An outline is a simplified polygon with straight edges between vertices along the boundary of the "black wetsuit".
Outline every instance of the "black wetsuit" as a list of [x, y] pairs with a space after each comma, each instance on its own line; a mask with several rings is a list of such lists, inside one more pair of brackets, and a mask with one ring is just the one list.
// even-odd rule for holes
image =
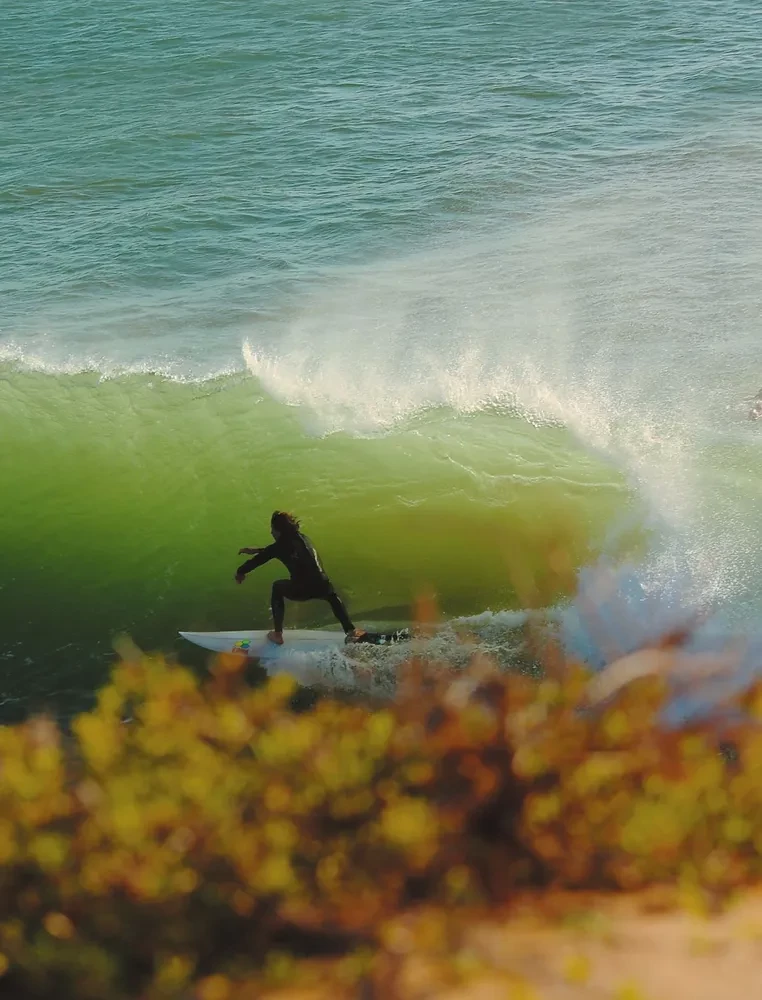
[[316, 599], [326, 600], [346, 633], [352, 632], [354, 627], [342, 602], [336, 593], [323, 568], [316, 550], [308, 538], [300, 532], [281, 535], [273, 544], [269, 545], [239, 567], [238, 573], [244, 575], [273, 559], [279, 559], [289, 571], [290, 580], [276, 580], [272, 586], [271, 607], [275, 632], [282, 631], [285, 609], [285, 599], [301, 602]]

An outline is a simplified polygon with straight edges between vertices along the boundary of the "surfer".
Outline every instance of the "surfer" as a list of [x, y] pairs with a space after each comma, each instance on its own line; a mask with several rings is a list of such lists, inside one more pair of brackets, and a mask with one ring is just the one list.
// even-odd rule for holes
[[241, 565], [236, 572], [235, 579], [238, 584], [242, 583], [248, 573], [273, 559], [279, 559], [289, 571], [290, 579], [277, 580], [273, 583], [271, 597], [271, 609], [274, 629], [268, 633], [268, 639], [278, 645], [283, 645], [283, 626], [285, 611], [285, 599], [301, 602], [318, 599], [327, 601], [350, 641], [357, 641], [366, 634], [355, 628], [343, 603], [336, 593], [311, 542], [300, 530], [300, 522], [291, 514], [276, 510], [271, 516], [271, 533], [274, 541], [271, 545], [261, 548], [241, 548], [238, 553], [254, 556]]

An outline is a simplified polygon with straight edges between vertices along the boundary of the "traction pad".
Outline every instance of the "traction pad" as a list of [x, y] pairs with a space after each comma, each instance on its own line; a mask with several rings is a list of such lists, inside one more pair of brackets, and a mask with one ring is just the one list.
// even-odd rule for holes
[[378, 632], [366, 632], [361, 636], [355, 639], [347, 635], [346, 645], [365, 644], [369, 644], [379, 646], [391, 645], [402, 642], [408, 641], [413, 637], [410, 628], [404, 628], [391, 632], [384, 633]]

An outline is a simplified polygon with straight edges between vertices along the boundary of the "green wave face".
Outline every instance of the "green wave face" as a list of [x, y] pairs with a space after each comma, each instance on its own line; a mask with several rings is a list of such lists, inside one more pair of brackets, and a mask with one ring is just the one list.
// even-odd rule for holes
[[[562, 545], [576, 564], [586, 560], [601, 542], [608, 525], [631, 501], [624, 482], [613, 470], [583, 452], [563, 428], [533, 426], [518, 417], [495, 411], [464, 415], [443, 409], [426, 411], [380, 436], [356, 437], [341, 433], [313, 437], [305, 431], [305, 412], [265, 397], [251, 378], [220, 379], [210, 383], [186, 384], [142, 376], [103, 381], [94, 375], [55, 376], [12, 371], [0, 383], [3, 467], [10, 470], [1, 517], [5, 711], [12, 713], [42, 694], [57, 705], [74, 705], [104, 677], [112, 637], [125, 631], [147, 646], [171, 647], [178, 629], [228, 629], [267, 626], [270, 582], [285, 571], [278, 563], [263, 567], [238, 588], [233, 580], [240, 547], [267, 543], [271, 510], [284, 507], [297, 513], [358, 621], [388, 621], [408, 618], [411, 600], [422, 591], [435, 591], [445, 615], [521, 606], [544, 573], [548, 548]], [[287, 624], [302, 627], [331, 621], [321, 603], [289, 607]]]

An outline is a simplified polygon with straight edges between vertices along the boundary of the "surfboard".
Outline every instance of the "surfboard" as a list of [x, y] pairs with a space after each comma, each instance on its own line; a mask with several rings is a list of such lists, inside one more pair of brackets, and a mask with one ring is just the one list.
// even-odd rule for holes
[[213, 652], [222, 653], [241, 653], [250, 657], [275, 659], [281, 656], [296, 653], [307, 653], [323, 651], [333, 648], [342, 648], [345, 643], [345, 634], [340, 631], [318, 630], [287, 630], [284, 634], [284, 644], [280, 646], [267, 640], [267, 630], [255, 631], [188, 632], [180, 631], [180, 635], [188, 641]]
[[404, 629], [386, 633], [368, 633], [357, 643], [346, 645], [344, 633], [337, 630], [302, 630], [292, 629], [284, 631], [284, 644], [280, 646], [269, 641], [265, 630], [258, 631], [178, 632], [182, 637], [194, 644], [216, 653], [240, 653], [253, 658], [275, 660], [299, 654], [323, 652], [332, 649], [350, 649], [355, 645], [388, 645], [410, 640], [410, 630]]

